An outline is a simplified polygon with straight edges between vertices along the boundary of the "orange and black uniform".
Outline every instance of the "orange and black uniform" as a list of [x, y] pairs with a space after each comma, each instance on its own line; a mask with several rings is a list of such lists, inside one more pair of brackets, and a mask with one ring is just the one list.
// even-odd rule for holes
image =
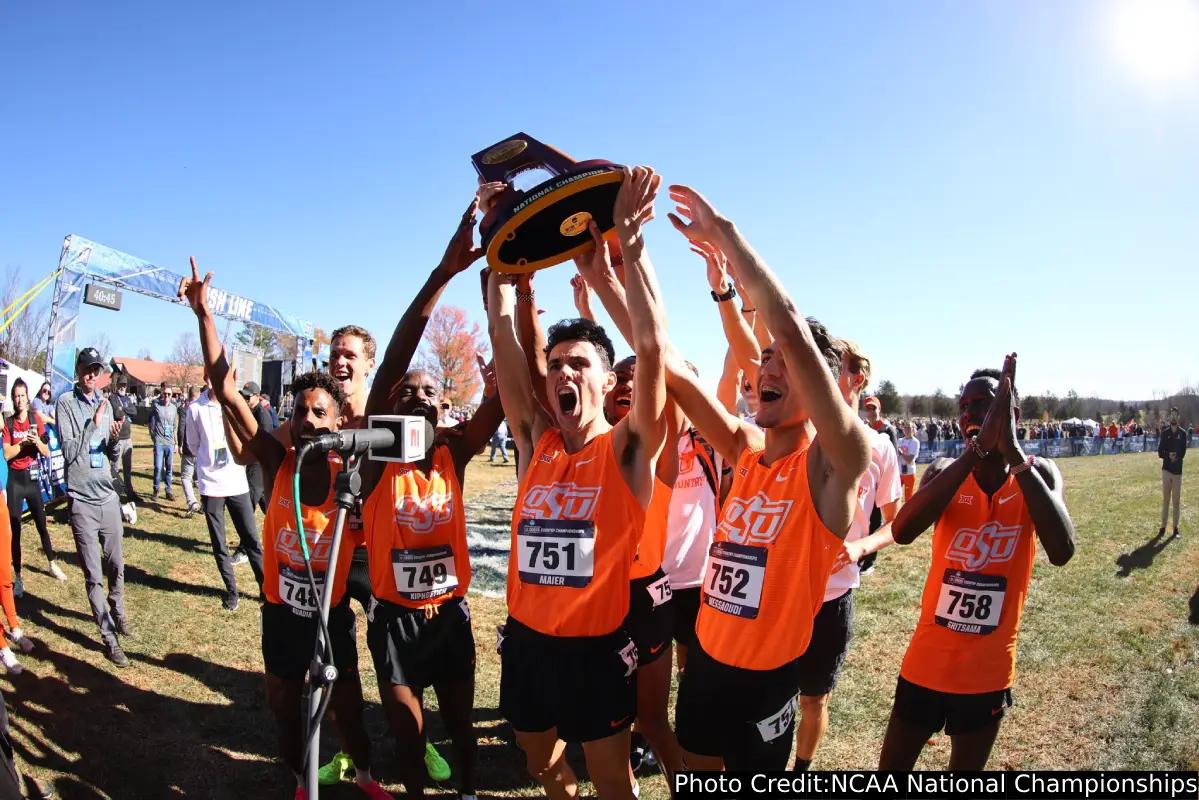
[[611, 430], [593, 439], [576, 454], [566, 453], [559, 430], [550, 428], [541, 438], [531, 455], [514, 510], [507, 585], [508, 618], [500, 640], [501, 670], [500, 711], [518, 732], [541, 732], [556, 728], [561, 739], [582, 742], [605, 738], [630, 725], [636, 712], [637, 649], [622, 625], [628, 610], [630, 574], [646, 519], [646, 511], [625, 483], [614, 448]]
[[629, 607], [624, 626], [637, 648], [639, 667], [652, 663], [665, 653], [665, 647], [673, 638], [673, 608], [671, 582], [662, 567], [667, 535], [667, 520], [671, 503], [672, 487], [655, 478], [652, 500], [646, 512], [644, 527], [630, 574]]
[[[296, 453], [289, 448], [284, 462], [278, 470], [264, 523], [263, 548], [263, 570], [262, 647], [266, 671], [277, 677], [290, 680], [304, 677], [313, 657], [319, 622], [320, 595], [311, 591], [301, 549], [293, 506], [293, 486]], [[341, 543], [333, 575], [329, 574], [336, 508], [333, 483], [342, 463], [336, 455], [329, 455], [330, 486], [325, 501], [319, 506], [303, 506], [301, 511], [311, 564], [318, 590], [332, 592], [328, 625], [335, 666], [343, 673], [357, 672], [357, 653], [354, 615], [346, 601], [345, 586], [355, 543], [349, 536]]]
[[441, 445], [434, 450], [428, 472], [410, 464], [390, 463], [363, 508], [373, 596], [367, 638], [377, 674], [390, 680], [392, 684], [419, 688], [469, 678], [474, 674], [475, 648], [466, 599], [471, 577], [462, 495], [450, 449]]
[[905, 721], [931, 733], [944, 728], [948, 735], [970, 732], [997, 722], [1012, 703], [1011, 687], [1014, 682], [1017, 634], [1031, 576], [1036, 546], [1035, 529], [1015, 476], [1011, 475], [994, 495], [988, 496], [970, 474], [935, 526], [932, 547], [932, 562], [923, 595], [920, 619], [902, 664], [895, 702], [896, 711]]
[[808, 448], [794, 452], [767, 466], [761, 463], [761, 448], [747, 448], [739, 459], [731, 491], [723, 507], [705, 571], [702, 602], [696, 624], [697, 646], [693, 648], [679, 688], [675, 726], [682, 748], [698, 755], [722, 757], [728, 770], [784, 770], [790, 754], [800, 677], [799, 661], [811, 640], [814, 618], [823, 604], [825, 589], [841, 540], [820, 521], [813, 504], [808, 483]]

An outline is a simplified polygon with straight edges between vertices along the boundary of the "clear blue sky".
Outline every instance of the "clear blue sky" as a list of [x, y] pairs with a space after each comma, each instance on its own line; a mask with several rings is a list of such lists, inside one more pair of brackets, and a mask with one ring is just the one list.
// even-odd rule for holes
[[[692, 183], [737, 222], [784, 280], [801, 310], [865, 345], [879, 378], [891, 378], [902, 392], [955, 391], [971, 370], [1020, 352], [1020, 388], [1137, 399], [1199, 379], [1195, 356], [1199, 221], [1199, 80], [1153, 82], [1116, 57], [1105, 33], [1112, 3], [1066, 0], [1052, 3], [946, 2], [606, 3], [603, 8], [554, 3], [7, 3], [0, 17], [0, 266], [21, 267], [28, 280], [53, 270], [63, 236], [71, 232], [182, 272], [193, 253], [224, 288], [314, 321], [327, 330], [353, 320], [385, 339], [439, 255], [475, 187], [470, 154], [521, 129], [575, 156], [653, 165], [671, 182]], [[648, 240], [668, 299], [671, 335], [712, 382], [725, 349], [700, 261], [669, 226], [664, 201]], [[79, 339], [104, 330], [123, 356], [146, 347], [159, 359], [194, 321], [184, 309], [128, 294], [120, 316], [85, 306]], [[568, 264], [537, 275], [537, 292], [548, 318], [572, 314]], [[452, 284], [443, 299], [483, 319], [474, 271]]]

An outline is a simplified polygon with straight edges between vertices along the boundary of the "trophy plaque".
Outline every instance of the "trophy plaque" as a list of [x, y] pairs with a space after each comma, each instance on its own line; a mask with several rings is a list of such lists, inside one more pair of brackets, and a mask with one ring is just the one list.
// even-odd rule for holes
[[[532, 272], [564, 262], [586, 251], [593, 243], [587, 224], [593, 220], [605, 236], [612, 230], [614, 202], [623, 176], [621, 165], [603, 160], [577, 161], [524, 133], [518, 133], [472, 156], [472, 162], [483, 182], [508, 182], [508, 188], [495, 198], [480, 224], [481, 243], [491, 269], [510, 274]], [[514, 175], [537, 167], [553, 175], [551, 179], [523, 192], [510, 185]]]

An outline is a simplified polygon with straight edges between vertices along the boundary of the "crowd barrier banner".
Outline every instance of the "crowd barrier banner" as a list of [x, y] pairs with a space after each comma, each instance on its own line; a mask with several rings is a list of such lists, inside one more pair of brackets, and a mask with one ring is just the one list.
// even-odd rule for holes
[[[1154, 434], [1146, 434], [1142, 436], [1127, 436], [1122, 439], [1087, 437], [1052, 439], [1020, 439], [1020, 445], [1025, 454], [1050, 458], [1059, 458], [1147, 452], [1157, 452], [1158, 436]], [[921, 450], [916, 460], [919, 464], [928, 464], [939, 458], [957, 458], [964, 450], [964, 442], [959, 439], [938, 441], [932, 448], [925, 444], [921, 444]], [[1188, 449], [1199, 447], [1199, 434], [1189, 436]]]

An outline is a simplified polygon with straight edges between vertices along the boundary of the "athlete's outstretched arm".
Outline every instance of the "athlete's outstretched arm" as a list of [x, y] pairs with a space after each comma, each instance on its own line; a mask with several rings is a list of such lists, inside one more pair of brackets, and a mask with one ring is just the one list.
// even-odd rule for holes
[[736, 415], [738, 408], [737, 401], [742, 377], [742, 373], [738, 367], [735, 355], [730, 348], [726, 353], [723, 370], [717, 384], [716, 397], [720, 404], [728, 413]]
[[[519, 276], [516, 286], [517, 301], [516, 308], [517, 338], [525, 354], [526, 359], [535, 397], [542, 408], [549, 408], [547, 384], [547, 341], [544, 330], [541, 325], [533, 285], [533, 273], [525, 273]], [[485, 309], [487, 301], [487, 277], [489, 270], [485, 270], [484, 283]]]
[[504, 418], [504, 411], [496, 384], [494, 362], [488, 364], [481, 355], [476, 354], [477, 363], [484, 383], [482, 401], [476, 411], [467, 424], [462, 435], [451, 440], [450, 448], [461, 483], [464, 478], [466, 465], [476, 453], [485, 446], [495, 433]]
[[[1023, 495], [1038, 536], [1051, 563], [1062, 567], [1072, 558], [1074, 551], [1074, 528], [1063, 498], [1062, 477], [1053, 461], [1043, 458], [1035, 458], [1033, 468], [1017, 473], [1016, 480]], [[1011, 469], [1025, 462], [1026, 458], [1015, 433], [1017, 408], [1013, 395], [1017, 355], [1013, 353], [1006, 357], [1000, 389], [991, 407], [1003, 416], [1004, 424], [997, 448]]]
[[703, 437], [728, 464], [735, 465], [746, 448], [750, 446], [762, 447], [764, 443], [764, 434], [760, 429], [730, 413], [713, 397], [703, 390], [697, 378], [687, 366], [675, 348], [670, 346], [667, 360], [667, 388], [679, 406], [700, 432]]
[[[756, 383], [757, 371], [761, 364], [762, 352], [751, 327], [733, 300], [716, 302], [721, 319], [723, 331], [739, 367], [752, 383]], [[727, 257], [713, 245], [701, 242], [692, 244], [691, 249], [705, 259], [710, 290], [718, 295], [725, 295], [733, 285], [728, 270]]]
[[941, 458], [931, 465], [922, 476], [918, 491], [900, 509], [892, 526], [892, 532], [895, 542], [902, 545], [910, 544], [922, 533], [937, 522], [973, 469], [980, 462], [971, 449], [967, 449], [965, 453], [956, 459]]
[[394, 399], [404, 375], [408, 372], [412, 358], [418, 348], [428, 322], [442, 293], [452, 278], [459, 274], [483, 255], [483, 249], [472, 247], [475, 216], [480, 201], [477, 195], [464, 212], [440, 262], [432, 271], [397, 324], [379, 365], [367, 400], [366, 415], [392, 414]]
[[212, 397], [218, 401], [233, 431], [251, 449], [264, 470], [273, 476], [285, 458], [285, 448], [268, 433], [260, 430], [253, 412], [238, 390], [218, 336], [214, 318], [208, 305], [208, 291], [213, 272], [207, 273], [201, 282], [194, 256], [191, 260], [192, 277], [182, 279], [178, 294], [181, 299], [185, 299], [198, 318], [200, 339], [206, 370], [211, 382]]
[[514, 319], [516, 302], [515, 289], [509, 276], [493, 271], [489, 275], [488, 296], [488, 312], [489, 334], [493, 343], [496, 377], [502, 404], [521, 455], [519, 478], [527, 471], [536, 442], [551, 425], [548, 415], [535, 397], [525, 354], [517, 338]]
[[[654, 218], [654, 203], [661, 180], [651, 169], [644, 167], [626, 168], [623, 181], [615, 202], [614, 213], [615, 225], [625, 265], [625, 286], [631, 341], [637, 360], [637, 380], [634, 388], [630, 413], [615, 430], [614, 443], [619, 452], [637, 451], [640, 457], [628, 460], [635, 469], [624, 472], [630, 486], [647, 507], [652, 491], [655, 464], [666, 438], [664, 352], [667, 344], [664, 302], [644, 241], [644, 225]], [[599, 230], [591, 223], [593, 237]]]
[[593, 249], [576, 258], [575, 263], [581, 279], [593, 289], [621, 336], [630, 347], [635, 349], [633, 342], [633, 332], [625, 287], [612, 267], [612, 246], [600, 234], [596, 226], [592, 225], [589, 228], [594, 244]]
[[732, 222], [718, 213], [704, 197], [687, 186], [670, 186], [670, 194], [681, 214], [690, 220], [689, 225], [672, 213], [671, 219], [676, 228], [690, 239], [715, 245], [727, 255], [758, 315], [763, 318], [785, 358], [793, 389], [802, 393], [804, 404], [819, 435], [821, 451], [833, 468], [835, 485], [854, 486], [870, 463], [870, 450], [867, 432], [854, 411], [845, 404], [835, 379], [816, 343], [808, 324], [781, 282], [744, 238]]

